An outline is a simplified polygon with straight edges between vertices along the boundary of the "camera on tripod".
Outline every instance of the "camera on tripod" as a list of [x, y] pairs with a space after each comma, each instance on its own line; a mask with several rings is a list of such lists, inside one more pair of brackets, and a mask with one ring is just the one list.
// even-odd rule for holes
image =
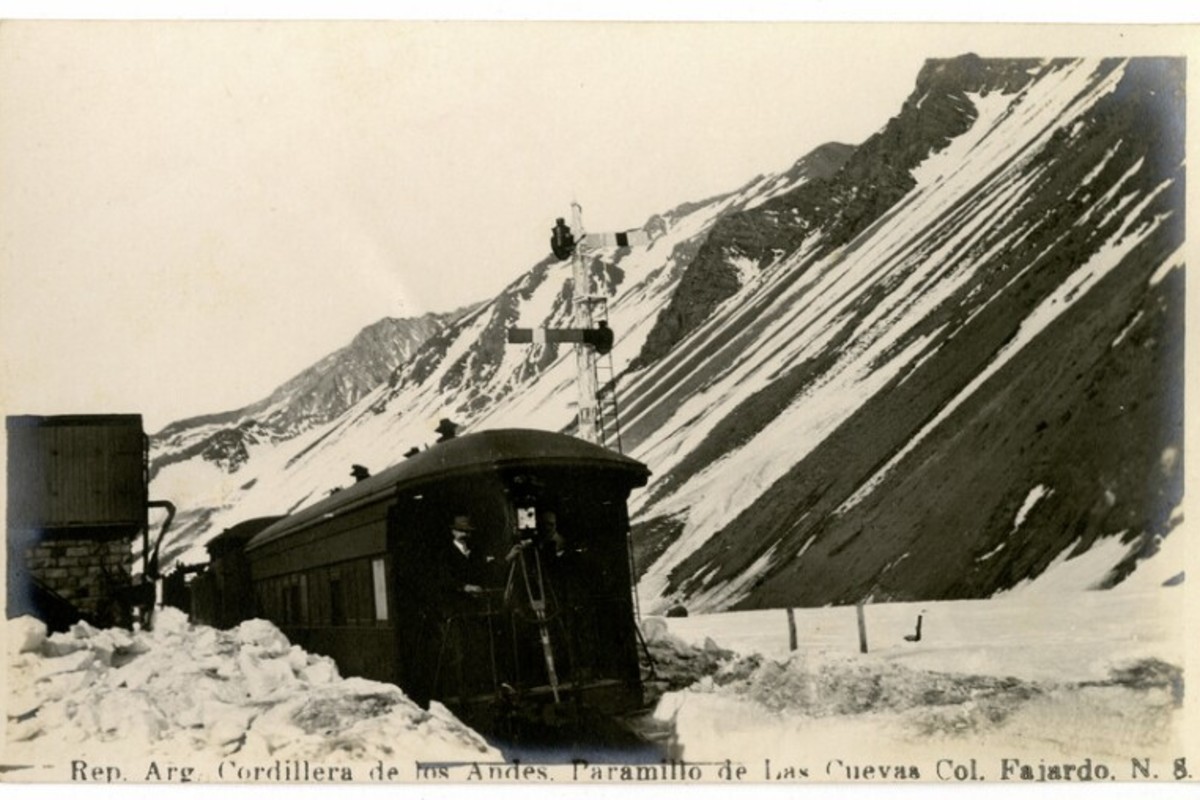
[[519, 545], [523, 547], [540, 540], [541, 534], [538, 524], [537, 506], [530, 502], [517, 507], [517, 522], [516, 531]]

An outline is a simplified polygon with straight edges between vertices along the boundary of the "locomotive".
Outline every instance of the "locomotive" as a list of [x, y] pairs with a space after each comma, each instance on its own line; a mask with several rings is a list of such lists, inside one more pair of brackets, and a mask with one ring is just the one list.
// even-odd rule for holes
[[[296, 645], [334, 658], [342, 672], [397, 684], [418, 703], [438, 700], [479, 730], [514, 736], [536, 725], [594, 731], [595, 718], [614, 719], [642, 708], [643, 690], [634, 604], [627, 501], [631, 490], [646, 484], [650, 470], [636, 460], [570, 436], [536, 430], [508, 429], [473, 433], [441, 442], [288, 516], [246, 521], [209, 542], [210, 567], [191, 582], [193, 613], [198, 621], [227, 626], [254, 615], [274, 622]], [[466, 584], [456, 573], [453, 529], [468, 528], [473, 575]]]

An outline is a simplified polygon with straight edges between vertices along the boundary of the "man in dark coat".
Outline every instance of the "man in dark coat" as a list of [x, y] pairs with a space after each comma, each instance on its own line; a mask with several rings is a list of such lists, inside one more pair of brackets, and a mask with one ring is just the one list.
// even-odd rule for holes
[[472, 608], [469, 603], [464, 606], [463, 600], [480, 597], [484, 590], [484, 585], [487, 581], [487, 571], [488, 561], [478, 549], [472, 547], [472, 537], [476, 530], [469, 516], [464, 514], [455, 515], [451, 527], [451, 542], [445, 553], [442, 578], [442, 590], [449, 605], [459, 607]]
[[437, 598], [443, 620], [440, 626], [436, 669], [436, 696], [452, 696], [476, 694], [491, 686], [490, 673], [484, 674], [491, 661], [488, 655], [487, 594], [494, 559], [486, 557], [480, 548], [473, 546], [472, 538], [476, 530], [468, 514], [456, 514], [451, 524], [451, 541], [440, 550], [441, 563], [435, 565]]

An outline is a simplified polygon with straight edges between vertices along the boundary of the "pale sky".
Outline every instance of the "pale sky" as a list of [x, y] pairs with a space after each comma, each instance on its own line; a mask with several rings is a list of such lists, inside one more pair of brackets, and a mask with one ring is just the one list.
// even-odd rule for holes
[[441, 311], [491, 296], [548, 252], [549, 226], [578, 198], [590, 230], [639, 227], [651, 213], [738, 187], [759, 173], [781, 170], [819, 144], [833, 140], [859, 144], [898, 111], [926, 57], [955, 55], [972, 49], [964, 37], [897, 26], [855, 28], [773, 23], [275, 23], [6, 22], [0, 25], [0, 403], [5, 413], [142, 413], [151, 432], [181, 417], [227, 410], [253, 402], [381, 317]]

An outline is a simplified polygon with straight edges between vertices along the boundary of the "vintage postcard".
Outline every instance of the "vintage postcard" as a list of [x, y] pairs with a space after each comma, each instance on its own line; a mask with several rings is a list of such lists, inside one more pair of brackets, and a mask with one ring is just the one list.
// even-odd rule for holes
[[456, 785], [1175, 784], [1199, 777], [1193, 496], [1186, 493], [1185, 396], [1196, 392], [1186, 275], [1198, 31], [1188, 26], [829, 24], [790, 22], [48, 21], [0, 21], [0, 404], [5, 416], [6, 607], [0, 780], [15, 784], [267, 784]]

